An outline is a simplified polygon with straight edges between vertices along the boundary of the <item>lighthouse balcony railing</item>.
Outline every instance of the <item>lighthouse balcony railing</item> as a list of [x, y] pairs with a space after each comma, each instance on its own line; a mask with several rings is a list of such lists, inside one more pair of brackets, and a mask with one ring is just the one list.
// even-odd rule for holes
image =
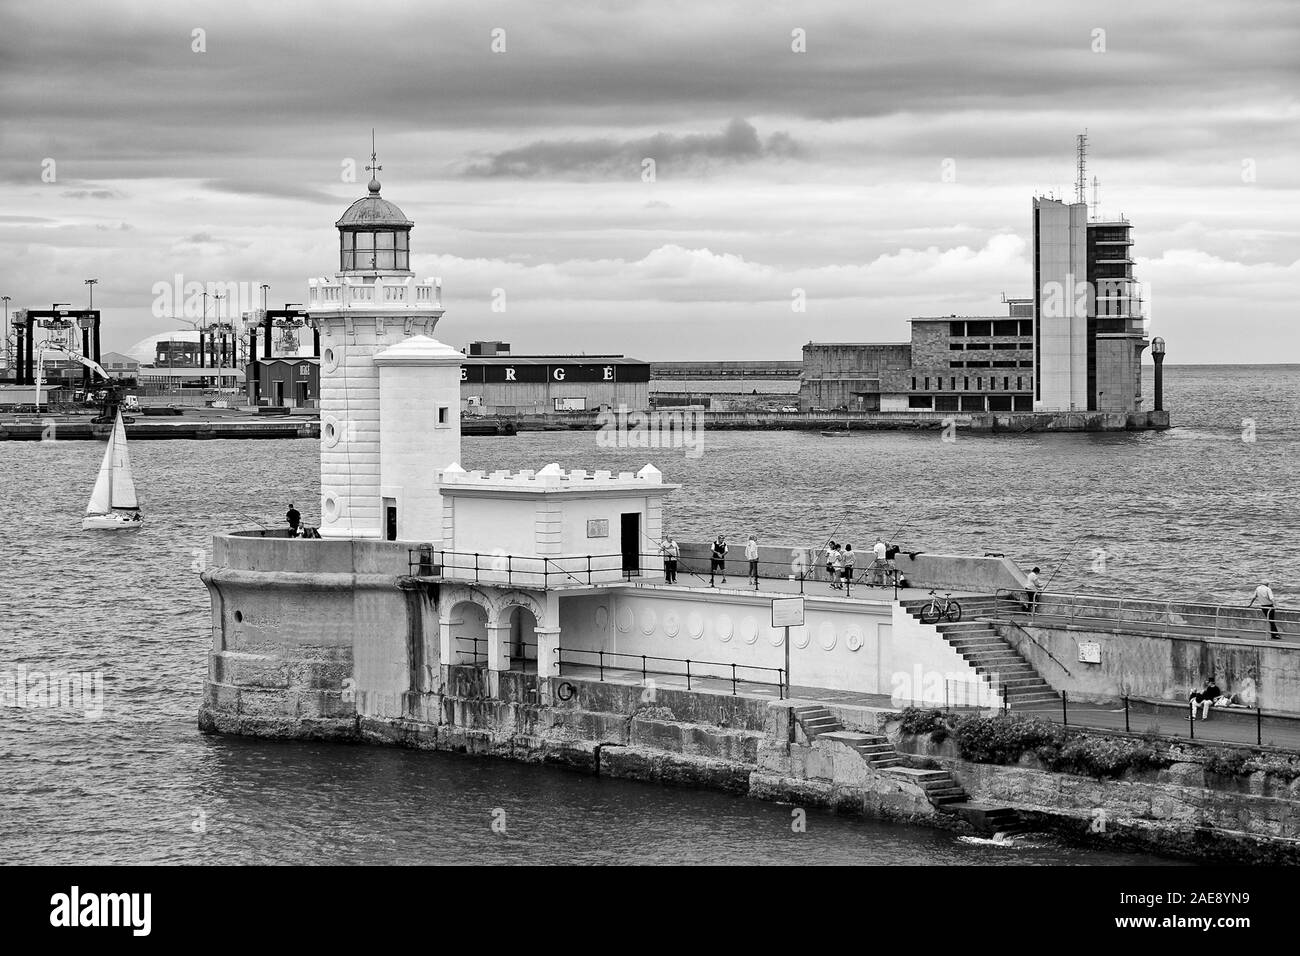
[[411, 276], [380, 276], [372, 282], [349, 279], [343, 282], [330, 279], [310, 280], [308, 308], [349, 307], [354, 305], [369, 306], [380, 304], [398, 306], [411, 303], [432, 308], [441, 308], [441, 287], [438, 279], [417, 280]]

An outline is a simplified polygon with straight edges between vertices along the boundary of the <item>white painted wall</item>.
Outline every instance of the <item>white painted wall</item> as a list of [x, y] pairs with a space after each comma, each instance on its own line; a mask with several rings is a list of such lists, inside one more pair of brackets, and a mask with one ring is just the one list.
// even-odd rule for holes
[[[560, 596], [560, 644], [564, 649], [603, 650], [629, 656], [606, 664], [636, 670], [641, 655], [772, 668], [785, 667], [784, 632], [770, 627], [770, 597], [742, 593], [684, 591], [666, 588], [617, 588], [600, 592]], [[921, 624], [887, 601], [876, 604], [842, 603], [832, 599], [807, 599], [805, 627], [791, 631], [791, 672], [792, 684], [884, 695], [898, 692], [903, 703], [943, 704], [943, 680], [981, 684], [979, 676], [933, 628]], [[775, 673], [738, 670], [738, 676], [775, 682]], [[692, 664], [692, 672], [730, 674], [729, 669]], [[570, 663], [595, 663], [596, 657], [575, 654], [564, 656]], [[937, 689], [937, 700], [925, 698], [926, 688]], [[659, 665], [660, 669], [678, 670], [681, 665]]]
[[356, 319], [352, 336], [345, 333], [343, 317], [318, 318], [321, 333], [320, 402], [321, 434], [321, 536], [326, 537], [379, 537], [379, 377], [372, 358], [380, 344], [373, 319]]
[[[1041, 382], [1041, 398], [1035, 402], [1035, 410], [1059, 410], [1086, 409], [1088, 404], [1086, 354], [1086, 303], [1080, 308], [1075, 306], [1075, 286], [1087, 280], [1086, 249], [1087, 205], [1082, 203], [1066, 204], [1055, 200], [1038, 199], [1039, 247], [1039, 364], [1036, 370]], [[1065, 293], [1069, 306], [1065, 315], [1051, 315], [1048, 309], [1049, 291], [1054, 286]], [[1059, 291], [1055, 300], [1062, 300]]]
[[[426, 336], [414, 336], [373, 357], [379, 368], [380, 452], [380, 497], [394, 499], [398, 511], [398, 539], [441, 544], [443, 528], [442, 500], [436, 478], [438, 472], [459, 461], [461, 454], [459, 396], [459, 363], [463, 357], [455, 350]], [[445, 422], [439, 423], [438, 409], [445, 409]]]

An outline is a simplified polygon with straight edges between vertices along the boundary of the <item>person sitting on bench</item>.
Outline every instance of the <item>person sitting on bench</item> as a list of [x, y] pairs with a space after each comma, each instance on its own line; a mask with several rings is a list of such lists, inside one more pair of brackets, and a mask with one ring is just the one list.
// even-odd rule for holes
[[1204, 688], [1199, 691], [1193, 690], [1189, 696], [1190, 708], [1189, 720], [1195, 719], [1197, 703], [1201, 704], [1202, 708], [1201, 720], [1208, 719], [1210, 709], [1212, 705], [1222, 705], [1230, 702], [1230, 698], [1224, 695], [1222, 690], [1214, 682], [1212, 678], [1207, 678]]

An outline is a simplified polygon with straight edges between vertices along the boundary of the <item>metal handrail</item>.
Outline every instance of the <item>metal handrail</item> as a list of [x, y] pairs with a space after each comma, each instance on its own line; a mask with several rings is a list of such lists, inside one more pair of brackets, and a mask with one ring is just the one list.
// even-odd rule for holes
[[1037, 641], [1026, 629], [1013, 619], [1009, 617], [998, 617], [994, 618], [984, 617], [983, 620], [1015, 627], [1032, 643], [1041, 650], [1051, 659], [1069, 676], [1073, 676], [1070, 670], [1045, 646]]
[[[1208, 632], [1211, 637], [1261, 634], [1264, 640], [1271, 636], [1272, 627], [1257, 606], [1174, 601], [1077, 593], [1063, 593], [1040, 591], [1029, 614], [1031, 622], [1037, 618], [1051, 619], [1064, 617], [1072, 624], [1079, 620], [1142, 625], [1144, 630], [1156, 630], [1164, 636]], [[1004, 596], [1020, 602], [1027, 593], [1025, 588], [998, 588], [995, 595], [998, 599]], [[1271, 623], [1280, 635], [1285, 632], [1294, 633], [1296, 624], [1292, 619], [1275, 620]]]
[[[564, 652], [597, 656], [598, 679], [604, 682], [605, 658], [617, 659], [623, 658], [639, 662], [643, 683], [649, 675], [666, 676], [686, 676], [687, 690], [691, 689], [692, 679], [703, 678], [731, 680], [733, 697], [737, 694], [737, 683], [742, 680], [766, 686], [774, 683], [770, 681], [750, 680], [737, 674], [737, 669], [759, 671], [776, 674], [779, 680], [773, 685], [778, 688], [780, 700], [788, 696], [784, 669], [726, 662], [671, 658], [649, 655], [628, 654], [606, 651], [602, 649], [566, 648], [557, 645], [555, 652], [557, 659], [557, 674], [565, 662], [563, 658]], [[730, 668], [730, 675], [692, 673], [691, 665]], [[650, 661], [685, 664], [685, 671], [654, 670], [647, 665]], [[610, 667], [618, 666], [611, 660]]]
[[[473, 648], [472, 653], [476, 664], [479, 657], [478, 644], [490, 645], [492, 638], [482, 637], [469, 637], [457, 635], [451, 639], [458, 642], [470, 642]], [[516, 642], [506, 638], [509, 647], [537, 648], [539, 644], [522, 641]], [[530, 658], [525, 655], [521, 660], [536, 660], [535, 656]], [[486, 661], [488, 656], [485, 651], [483, 656]]]

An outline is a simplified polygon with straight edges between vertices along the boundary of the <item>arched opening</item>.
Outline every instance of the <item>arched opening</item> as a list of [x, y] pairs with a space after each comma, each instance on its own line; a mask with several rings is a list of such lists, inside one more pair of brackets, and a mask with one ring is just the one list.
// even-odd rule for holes
[[516, 605], [510, 609], [508, 640], [508, 647], [511, 669], [535, 672], [537, 659], [536, 617], [529, 608]]
[[481, 606], [471, 601], [462, 601], [453, 606], [450, 613], [450, 626], [452, 659], [451, 663], [462, 664], [486, 665], [488, 658], [487, 626], [488, 618], [486, 610]]

